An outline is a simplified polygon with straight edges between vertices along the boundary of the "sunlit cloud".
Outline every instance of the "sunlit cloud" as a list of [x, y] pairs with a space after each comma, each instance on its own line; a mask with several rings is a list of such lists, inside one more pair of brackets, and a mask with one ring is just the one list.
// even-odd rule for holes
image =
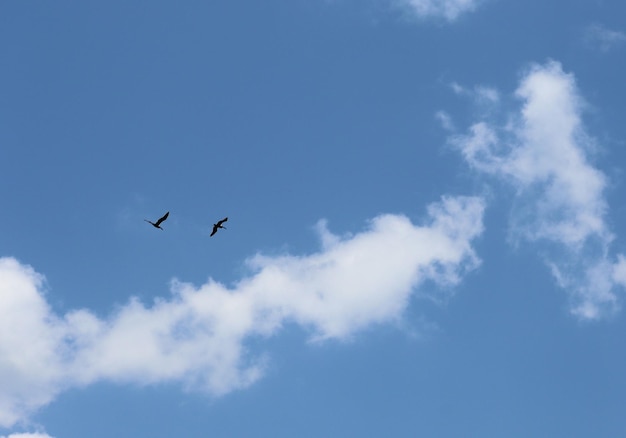
[[103, 381], [139, 384], [179, 382], [184, 388], [198, 390], [216, 396], [249, 386], [262, 377], [268, 365], [268, 353], [251, 352], [249, 345], [278, 334], [285, 324], [298, 324], [309, 333], [311, 341], [346, 340], [369, 327], [397, 322], [420, 286], [429, 282], [429, 294], [438, 289], [448, 291], [481, 262], [472, 248], [472, 241], [482, 234], [483, 200], [475, 197], [446, 197], [428, 207], [427, 217], [420, 226], [402, 215], [381, 215], [370, 221], [366, 229], [348, 237], [334, 235], [322, 220], [317, 226], [322, 248], [313, 254], [272, 256], [257, 254], [247, 261], [249, 273], [230, 287], [212, 279], [199, 286], [175, 280], [171, 284], [171, 295], [147, 305], [134, 298], [107, 317], [100, 317], [85, 309], [72, 310], [63, 315], [56, 314], [46, 300], [45, 279], [33, 269], [12, 258], [0, 258], [0, 426], [10, 426], [27, 417], [38, 408], [49, 403], [63, 390]]
[[557, 245], [545, 250], [548, 254], [546, 261], [558, 284], [570, 293], [572, 312], [584, 319], [594, 319], [615, 311], [619, 306], [615, 287], [623, 283], [621, 272], [608, 255], [613, 236], [606, 222], [608, 207], [605, 197], [607, 177], [592, 164], [591, 158], [597, 149], [596, 143], [586, 131], [581, 116], [584, 106], [573, 75], [564, 72], [559, 63], [551, 61], [543, 65], [534, 65], [527, 70], [515, 94], [522, 106], [503, 121], [482, 120], [472, 125], [466, 134], [453, 136], [450, 140], [460, 151], [468, 164], [478, 172], [494, 176], [507, 182], [514, 188], [516, 194], [511, 223], [511, 236], [514, 241], [543, 242]]

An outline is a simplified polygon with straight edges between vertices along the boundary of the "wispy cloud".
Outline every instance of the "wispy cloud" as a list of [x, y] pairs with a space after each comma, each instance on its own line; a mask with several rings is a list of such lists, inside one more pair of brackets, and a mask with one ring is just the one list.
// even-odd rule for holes
[[16, 433], [6, 436], [0, 436], [0, 438], [53, 438], [53, 437], [44, 433]]
[[446, 111], [440, 110], [435, 113], [435, 119], [438, 120], [444, 130], [448, 131], [455, 131], [456, 129], [451, 117]]
[[9, 426], [50, 401], [64, 389], [104, 380], [145, 384], [175, 381], [188, 388], [219, 395], [250, 385], [262, 376], [267, 363], [265, 354], [251, 354], [248, 342], [276, 335], [285, 323], [296, 323], [310, 331], [312, 341], [343, 340], [372, 325], [399, 321], [413, 293], [423, 282], [432, 282], [446, 288], [457, 284], [465, 273], [480, 265], [471, 241], [482, 233], [483, 200], [475, 197], [446, 197], [428, 208], [428, 217], [423, 225], [415, 225], [406, 216], [384, 215], [374, 218], [366, 229], [350, 237], [333, 235], [322, 221], [318, 226], [323, 248], [314, 254], [270, 256], [259, 254], [248, 260], [250, 274], [230, 287], [213, 280], [199, 286], [177, 281], [172, 282], [172, 296], [157, 300], [148, 307], [134, 298], [107, 318], [101, 318], [84, 308], [59, 315], [52, 311], [44, 296], [44, 278], [33, 269], [11, 258], [0, 258], [0, 425]]
[[443, 18], [449, 21], [453, 21], [457, 19], [462, 15], [470, 12], [476, 9], [483, 0], [395, 0], [397, 3], [411, 14], [420, 18], [426, 18], [430, 17]]
[[600, 24], [596, 23], [588, 26], [585, 30], [584, 36], [586, 43], [593, 47], [596, 47], [602, 51], [607, 52], [613, 48], [626, 43], [626, 33], [610, 29]]
[[456, 82], [450, 83], [450, 87], [455, 94], [460, 95], [467, 96], [471, 97], [477, 101], [493, 104], [498, 102], [500, 99], [500, 95], [497, 89], [490, 87], [482, 85], [469, 88], [463, 86]]
[[451, 140], [459, 149], [470, 166], [480, 172], [498, 177], [508, 182], [515, 188], [517, 204], [512, 217], [511, 231], [514, 238], [534, 242], [550, 242], [557, 245], [554, 251], [548, 250], [547, 262], [559, 285], [571, 293], [573, 313], [585, 319], [594, 319], [617, 308], [616, 285], [623, 283], [619, 273], [613, 275], [614, 270], [623, 271], [609, 259], [608, 252], [613, 236], [604, 219], [608, 209], [604, 194], [607, 183], [605, 175], [591, 164], [590, 157], [597, 146], [586, 132], [581, 116], [584, 104], [576, 85], [574, 76], [563, 71], [560, 64], [552, 61], [542, 65], [533, 65], [525, 74], [515, 94], [516, 98], [522, 102], [521, 108], [502, 124], [485, 120], [473, 124], [466, 135], [456, 136]]

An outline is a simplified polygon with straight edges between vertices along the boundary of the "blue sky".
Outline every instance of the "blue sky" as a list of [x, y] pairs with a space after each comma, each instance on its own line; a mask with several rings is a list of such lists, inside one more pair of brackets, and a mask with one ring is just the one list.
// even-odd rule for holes
[[[626, 364], [624, 302], [626, 279], [625, 137], [626, 5], [616, 0], [528, 0], [323, 0], [199, 2], [125, 1], [95, 2], [10, 0], [0, 5], [0, 438], [165, 437], [462, 437], [617, 437], [626, 435]], [[162, 232], [145, 223], [171, 211]], [[209, 238], [212, 224], [226, 215], [228, 228]]]

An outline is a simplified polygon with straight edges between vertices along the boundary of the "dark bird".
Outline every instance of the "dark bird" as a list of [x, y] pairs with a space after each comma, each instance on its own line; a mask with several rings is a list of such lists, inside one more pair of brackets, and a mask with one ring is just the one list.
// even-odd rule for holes
[[210, 237], [214, 235], [217, 231], [219, 228], [225, 229], [227, 228], [221, 225], [228, 220], [228, 216], [223, 219], [218, 221], [217, 223], [213, 224], [213, 227], [212, 232], [210, 235]]
[[168, 211], [160, 218], [154, 223], [146, 219], [144, 219], [145, 221], [149, 223], [156, 228], [163, 230], [160, 226], [161, 223], [165, 221], [168, 217], [169, 213], [169, 211]]

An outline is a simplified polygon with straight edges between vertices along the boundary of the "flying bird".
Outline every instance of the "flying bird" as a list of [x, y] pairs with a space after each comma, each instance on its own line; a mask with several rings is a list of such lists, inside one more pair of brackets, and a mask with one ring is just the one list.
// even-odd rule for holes
[[217, 223], [213, 224], [213, 227], [212, 232], [210, 235], [210, 237], [214, 235], [217, 231], [219, 228], [225, 229], [227, 228], [221, 225], [228, 220], [228, 216], [223, 219], [218, 221]]
[[149, 223], [156, 228], [163, 230], [160, 225], [163, 222], [168, 218], [169, 212], [168, 210], [161, 218], [160, 218], [154, 223], [146, 219], [144, 219], [145, 221]]

